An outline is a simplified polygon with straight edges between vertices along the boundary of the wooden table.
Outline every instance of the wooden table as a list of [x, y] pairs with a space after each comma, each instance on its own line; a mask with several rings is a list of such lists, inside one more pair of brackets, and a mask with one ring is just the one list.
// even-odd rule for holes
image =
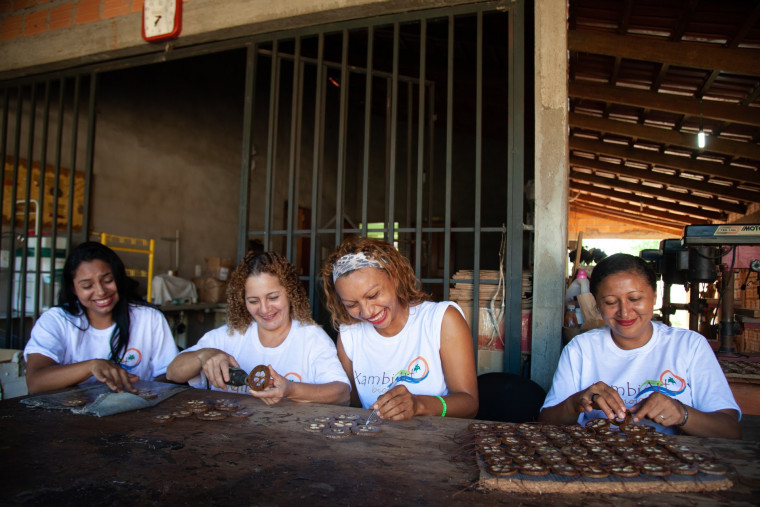
[[[729, 476], [735, 485], [730, 490], [707, 494], [658, 494], [656, 498], [633, 494], [600, 495], [512, 495], [478, 487], [479, 473], [473, 457], [457, 441], [472, 420], [429, 417], [382, 425], [383, 432], [376, 436], [334, 440], [306, 431], [307, 419], [349, 413], [367, 415], [369, 411], [328, 405], [294, 403], [287, 400], [272, 408], [251, 397], [188, 389], [150, 408], [100, 418], [63, 411], [28, 407], [15, 399], [0, 402], [0, 504], [108, 505], [219, 504], [232, 506], [256, 504], [289, 505], [380, 505], [435, 504], [460, 505], [512, 503], [570, 505], [597, 503], [635, 504], [643, 501], [674, 505], [710, 505], [718, 501], [754, 503], [760, 496], [760, 450], [756, 442], [683, 438], [711, 447], [733, 470]], [[153, 415], [165, 413], [195, 398], [210, 400], [233, 397], [255, 411], [251, 418], [208, 422], [190, 418], [161, 425], [150, 421]]]

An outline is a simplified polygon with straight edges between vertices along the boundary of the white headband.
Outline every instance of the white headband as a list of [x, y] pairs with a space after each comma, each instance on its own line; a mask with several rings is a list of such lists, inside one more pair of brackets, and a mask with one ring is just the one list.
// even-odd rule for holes
[[366, 267], [383, 268], [382, 264], [374, 259], [366, 257], [362, 251], [357, 253], [350, 253], [338, 259], [335, 263], [333, 269], [333, 283], [341, 276], [349, 272]]

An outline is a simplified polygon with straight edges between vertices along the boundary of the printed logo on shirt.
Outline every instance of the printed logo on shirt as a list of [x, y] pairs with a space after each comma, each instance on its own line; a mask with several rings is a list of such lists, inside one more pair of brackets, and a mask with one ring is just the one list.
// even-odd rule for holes
[[411, 361], [406, 370], [400, 370], [393, 375], [393, 379], [397, 382], [404, 382], [416, 384], [422, 382], [429, 375], [429, 367], [427, 362], [424, 358], [420, 356]]
[[290, 372], [282, 376], [285, 378], [289, 381], [294, 382], [302, 382], [302, 380], [301, 376], [297, 373], [293, 372]]
[[415, 384], [422, 382], [429, 375], [429, 367], [427, 361], [422, 357], [418, 357], [411, 361], [406, 369], [402, 369], [392, 374], [384, 372], [380, 375], [369, 375], [363, 374], [355, 370], [354, 373], [354, 380], [357, 385], [373, 385], [372, 391], [378, 393], [385, 393], [394, 382], [403, 382]]
[[141, 353], [139, 349], [133, 348], [128, 348], [123, 357], [119, 362], [120, 365], [128, 371], [130, 371], [138, 366], [141, 362]]
[[659, 380], [645, 380], [639, 387], [639, 391], [635, 398], [638, 398], [645, 393], [652, 392], [657, 392], [665, 394], [669, 396], [674, 397], [684, 392], [686, 388], [686, 383], [684, 379], [669, 370], [666, 370], [660, 375]]

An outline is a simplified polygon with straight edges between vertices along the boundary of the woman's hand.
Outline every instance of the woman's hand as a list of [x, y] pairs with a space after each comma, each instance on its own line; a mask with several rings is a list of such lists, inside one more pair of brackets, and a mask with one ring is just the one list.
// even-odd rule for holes
[[226, 382], [230, 381], [229, 374], [229, 370], [230, 366], [239, 368], [239, 364], [234, 357], [218, 349], [209, 348], [200, 350], [197, 356], [200, 362], [202, 371], [210, 383], [215, 387], [226, 390], [227, 386]]
[[91, 374], [99, 381], [107, 384], [112, 391], [122, 392], [126, 391], [133, 392], [137, 391], [132, 385], [139, 380], [138, 376], [129, 373], [122, 367], [112, 362], [102, 359], [91, 359]]
[[410, 393], [405, 385], [401, 384], [394, 387], [379, 397], [376, 401], [370, 408], [378, 411], [377, 414], [381, 419], [396, 421], [410, 419], [417, 413], [417, 404], [416, 397]]
[[265, 403], [270, 406], [277, 404], [284, 398], [288, 397], [290, 391], [292, 386], [292, 383], [278, 373], [268, 364], [269, 371], [271, 376], [268, 385], [264, 390], [260, 391], [249, 390], [249, 393], [253, 396], [260, 399]]
[[684, 418], [685, 412], [683, 407], [677, 400], [659, 392], [654, 392], [650, 396], [636, 404], [631, 410], [633, 414], [633, 422], [639, 422], [647, 418], [658, 424], [665, 426], [674, 426], [682, 423]]
[[578, 414], [585, 412], [590, 412], [595, 409], [602, 410], [609, 419], [624, 419], [626, 412], [625, 404], [617, 391], [600, 380], [586, 389], [577, 393], [571, 398], [574, 410]]

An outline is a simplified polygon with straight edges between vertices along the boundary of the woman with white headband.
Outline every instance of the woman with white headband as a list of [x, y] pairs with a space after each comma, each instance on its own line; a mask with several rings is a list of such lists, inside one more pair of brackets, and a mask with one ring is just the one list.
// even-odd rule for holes
[[353, 237], [343, 242], [328, 258], [322, 271], [327, 306], [331, 312], [333, 325], [339, 330], [337, 346], [339, 358], [352, 384], [352, 405], [375, 409], [380, 418], [388, 420], [402, 420], [421, 415], [474, 417], [478, 409], [477, 378], [470, 330], [460, 308], [453, 302], [431, 303], [429, 295], [422, 291], [410, 263], [390, 244], [369, 238]]

